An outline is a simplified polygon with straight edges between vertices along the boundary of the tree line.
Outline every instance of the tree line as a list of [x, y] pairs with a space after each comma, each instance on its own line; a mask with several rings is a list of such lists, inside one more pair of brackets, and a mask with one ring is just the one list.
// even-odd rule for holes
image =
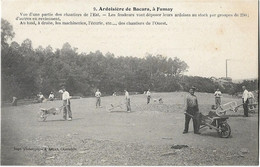
[[[183, 61], [176, 57], [172, 59], [161, 55], [155, 55], [147, 54], [144, 58], [116, 56], [112, 53], [103, 54], [102, 52], [98, 51], [86, 53], [78, 53], [78, 50], [67, 42], [63, 44], [62, 48], [54, 50], [50, 45], [44, 48], [41, 45], [34, 50], [31, 39], [26, 39], [20, 44], [11, 40], [15, 35], [12, 25], [7, 20], [1, 19], [1, 52], [2, 82], [2, 100], [7, 100], [14, 96], [21, 98], [31, 98], [35, 97], [37, 93], [41, 92], [46, 96], [52, 91], [57, 93], [61, 86], [65, 85], [70, 93], [75, 96], [92, 96], [97, 88], [101, 90], [103, 95], [110, 95], [114, 92], [119, 92], [127, 89], [131, 92], [143, 92], [147, 90], [168, 92], [173, 91], [187, 91], [192, 85], [202, 92], [213, 92], [219, 85], [208, 78], [187, 76], [183, 75], [188, 69], [188, 65]], [[236, 85], [232, 84], [223, 88], [222, 91], [231, 93], [237, 91]]]

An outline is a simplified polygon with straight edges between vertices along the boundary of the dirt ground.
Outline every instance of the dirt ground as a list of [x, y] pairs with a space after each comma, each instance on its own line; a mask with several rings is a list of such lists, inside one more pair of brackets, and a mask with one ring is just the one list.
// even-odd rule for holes
[[[184, 126], [184, 115], [183, 108], [184, 98], [187, 93], [183, 92], [176, 92], [172, 93], [152, 93], [152, 103], [147, 105], [145, 95], [131, 95], [131, 102], [132, 112], [128, 113], [119, 108], [110, 113], [106, 110], [110, 104], [118, 104], [123, 103], [123, 96], [114, 97], [110, 96], [101, 98], [102, 108], [95, 108], [95, 98], [87, 98], [75, 99], [71, 101], [73, 116], [73, 121], [63, 121], [62, 114], [48, 117], [46, 122], [38, 122], [38, 116], [39, 108], [61, 107], [62, 101], [56, 101], [37, 104], [3, 107], [1, 114], [1, 165], [71, 165], [75, 166], [88, 165], [98, 165], [102, 166], [107, 165], [148, 165], [146, 166], [166, 165], [259, 165], [258, 144], [258, 111], [251, 113], [249, 117], [243, 117], [243, 110], [241, 107], [237, 113], [232, 112], [228, 112], [229, 117], [228, 122], [231, 127], [232, 132], [230, 138], [220, 138], [215, 130], [206, 128], [200, 130], [201, 135], [194, 135], [191, 120], [189, 134], [182, 134]], [[201, 93], [196, 93], [198, 98], [200, 111], [205, 114], [209, 112], [212, 104], [214, 104], [214, 98], [213, 94]], [[222, 101], [223, 103], [234, 101], [240, 104], [242, 100], [224, 94]], [[186, 146], [180, 149], [175, 149], [171, 147], [177, 145]], [[164, 100], [163, 104], [157, 103], [160, 97]]]

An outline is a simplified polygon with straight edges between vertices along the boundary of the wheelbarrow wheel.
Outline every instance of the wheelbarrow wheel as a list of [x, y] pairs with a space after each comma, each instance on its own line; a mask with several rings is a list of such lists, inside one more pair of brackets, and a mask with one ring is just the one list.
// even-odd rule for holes
[[46, 121], [47, 115], [45, 114], [41, 111], [39, 112], [38, 113], [38, 121]]
[[220, 130], [218, 132], [219, 136], [223, 138], [228, 138], [229, 137], [231, 133], [231, 129], [227, 122], [223, 122], [219, 124], [219, 128]]

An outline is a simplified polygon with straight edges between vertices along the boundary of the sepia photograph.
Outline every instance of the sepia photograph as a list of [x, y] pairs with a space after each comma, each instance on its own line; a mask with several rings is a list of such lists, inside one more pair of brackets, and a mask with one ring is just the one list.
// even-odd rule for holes
[[258, 77], [259, 23], [259, 0], [163, 0], [159, 1], [113, 0], [109, 1], [99, 0], [86, 1], [82, 0], [1, 0], [1, 7], [1, 166], [32, 166], [259, 166], [259, 81]]

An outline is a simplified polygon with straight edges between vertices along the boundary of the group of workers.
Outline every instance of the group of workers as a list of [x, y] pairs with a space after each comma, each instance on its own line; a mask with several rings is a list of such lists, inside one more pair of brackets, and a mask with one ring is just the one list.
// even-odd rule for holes
[[[191, 87], [189, 90], [189, 94], [187, 95], [185, 99], [184, 110], [187, 114], [185, 116], [185, 124], [183, 134], [184, 134], [188, 133], [189, 125], [189, 123], [191, 118], [192, 117], [188, 115], [192, 115], [194, 132], [196, 134], [200, 134], [199, 130], [199, 126], [200, 126], [198, 121], [199, 113], [198, 101], [196, 95], [194, 94], [196, 89], [195, 87]], [[63, 108], [63, 119], [66, 120], [68, 115], [68, 120], [72, 121], [72, 114], [70, 101], [71, 97], [69, 93], [66, 89], [64, 85], [60, 91], [58, 92], [62, 94]], [[242, 100], [244, 112], [244, 116], [248, 118], [248, 105], [253, 103], [254, 101], [254, 96], [252, 92], [248, 92], [248, 91], [245, 86], [242, 86], [243, 91]], [[218, 89], [214, 92], [216, 108], [217, 108], [221, 106], [221, 101], [222, 95], [221, 91]], [[124, 90], [125, 96], [125, 100], [126, 108], [127, 112], [131, 112], [130, 97], [129, 93], [126, 89]], [[95, 93], [96, 101], [96, 108], [100, 108], [101, 106], [101, 93], [98, 88]], [[149, 88], [145, 93], [147, 97], [147, 104], [149, 104], [151, 99], [151, 93]], [[37, 95], [39, 102], [41, 102], [45, 99], [42, 93], [41, 92]], [[49, 96], [49, 100], [52, 101], [54, 100], [54, 95], [52, 91]], [[13, 100], [15, 105], [17, 105], [17, 99], [16, 96]], [[116, 92], [112, 94], [114, 95], [112, 96], [116, 96]]]
[[[131, 112], [130, 97], [130, 96], [127, 90], [126, 89], [124, 90], [125, 94], [125, 100], [127, 112]], [[101, 106], [101, 93], [98, 88], [96, 92], [95, 91], [96, 103], [96, 108], [100, 108]], [[116, 96], [116, 92], [114, 92], [112, 96]]]
[[35, 100], [39, 103], [41, 103], [45, 100], [53, 101], [55, 99], [54, 94], [55, 93], [51, 92], [47, 100], [41, 92], [40, 91], [38, 95], [37, 93], [37, 99]]
[[244, 112], [244, 116], [248, 117], [249, 106], [250, 104], [250, 109], [252, 109], [254, 101], [254, 97], [253, 93], [248, 91], [245, 86], [242, 86], [243, 91], [242, 100]]
[[[198, 102], [197, 98], [194, 94], [196, 88], [195, 87], [191, 87], [193, 88], [190, 88], [189, 93], [186, 97], [185, 101], [185, 105], [184, 112], [189, 113], [185, 115], [185, 127], [183, 133], [184, 134], [188, 133], [190, 119], [192, 118], [188, 115], [192, 115], [194, 132], [196, 134], [200, 134], [199, 129], [200, 126], [198, 120], [199, 122], [199, 113]], [[248, 117], [248, 113], [249, 109], [248, 106], [250, 103], [250, 107], [251, 109], [253, 102], [254, 104], [254, 97], [253, 93], [248, 91], [245, 86], [242, 86], [243, 91], [242, 100], [244, 112], [244, 116], [247, 117]], [[214, 92], [216, 107], [214, 108], [216, 108], [220, 107], [221, 103], [221, 99], [222, 95], [221, 91], [218, 88], [215, 93]]]
[[[194, 133], [196, 134], [200, 134], [199, 130], [199, 126], [200, 126], [198, 121], [199, 113], [198, 101], [196, 95], [194, 94], [196, 89], [195, 87], [191, 87], [189, 90], [189, 94], [186, 96], [185, 100], [184, 111], [189, 114], [185, 116], [185, 124], [183, 134], [188, 133], [189, 125], [189, 123], [191, 118], [189, 115], [191, 115], [193, 116], [193, 123]], [[63, 112], [63, 117], [66, 121], [67, 114], [69, 116], [68, 120], [72, 120], [72, 114], [70, 104], [70, 96], [68, 92], [66, 90], [63, 86], [61, 94], [62, 92], [63, 107], [64, 105]], [[248, 118], [248, 104], [251, 98], [253, 97], [251, 93], [248, 92], [245, 86], [242, 87], [242, 88], [244, 92], [243, 93], [242, 99], [244, 111], [244, 116]], [[125, 95], [125, 99], [126, 107], [127, 112], [131, 112], [130, 97], [129, 92], [125, 89], [124, 91]], [[216, 107], [219, 107], [221, 104], [221, 100], [222, 94], [218, 88], [214, 94], [215, 98]], [[102, 107], [101, 106], [101, 93], [98, 88], [95, 93], [96, 101], [96, 108]], [[147, 98], [147, 104], [149, 104], [150, 103], [151, 95], [150, 89], [146, 92]], [[112, 96], [116, 96], [114, 92]]]
[[[65, 86], [62, 86], [61, 90], [58, 92], [61, 93], [61, 97], [63, 105], [62, 104], [63, 110], [63, 118], [64, 120], [68, 120], [71, 121], [72, 119], [72, 114], [70, 102], [71, 97], [69, 93], [66, 89]], [[44, 102], [42, 101], [47, 100], [41, 92], [40, 91], [38, 95], [37, 93], [37, 99], [39, 103]], [[53, 92], [51, 92], [48, 98], [49, 101], [54, 101], [55, 97]]]
[[[245, 86], [242, 86], [243, 92], [242, 96], [242, 100], [244, 111], [244, 116], [248, 117], [248, 112], [249, 108], [252, 109], [253, 109], [253, 105], [255, 101], [253, 93], [247, 90]], [[221, 103], [221, 99], [222, 95], [220, 90], [218, 88], [215, 93], [214, 92], [216, 108], [220, 107]]]
[[[126, 89], [124, 90], [125, 96], [125, 100], [126, 108], [127, 112], [131, 112], [130, 97], [129, 93]], [[96, 92], [95, 91], [96, 103], [96, 108], [100, 108], [101, 106], [101, 93], [98, 88]], [[149, 104], [150, 103], [151, 95], [150, 89], [149, 88], [147, 92], [145, 92], [145, 93], [147, 97], [147, 104]], [[116, 96], [116, 92], [114, 92], [112, 96]], [[159, 100], [160, 102], [160, 100], [162, 101], [161, 97]]]
[[[44, 96], [40, 91], [37, 95], [35, 100], [34, 103], [41, 103], [48, 100], [51, 101], [52, 101], [56, 98], [54, 98], [54, 94], [55, 93], [51, 92], [48, 99], [47, 100]], [[12, 106], [17, 106], [17, 104], [18, 98], [14, 96], [12, 100]]]

